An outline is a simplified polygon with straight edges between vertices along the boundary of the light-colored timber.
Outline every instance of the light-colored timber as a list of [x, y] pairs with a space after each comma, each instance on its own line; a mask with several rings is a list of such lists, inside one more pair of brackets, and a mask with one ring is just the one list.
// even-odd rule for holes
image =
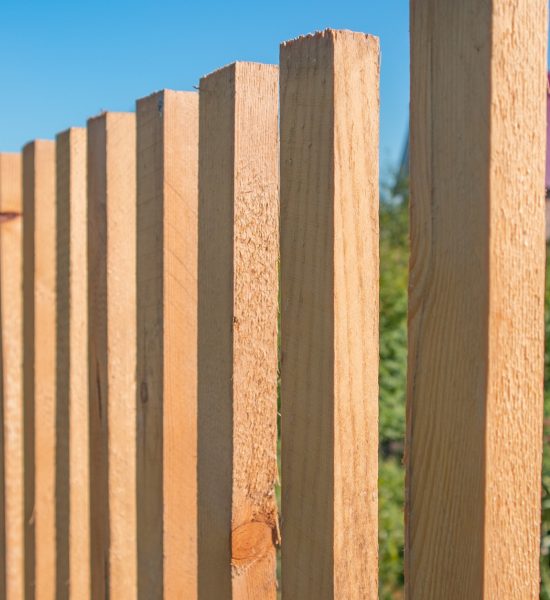
[[22, 161], [20, 153], [0, 153], [0, 284], [1, 378], [1, 409], [2, 413], [1, 446], [3, 472], [0, 481], [4, 491], [0, 493], [2, 534], [0, 538], [1, 549], [0, 582], [0, 597], [9, 600], [22, 600], [24, 596], [24, 484], [23, 461], [23, 381], [22, 358], [23, 349], [22, 314], [23, 310], [22, 289]]
[[280, 56], [281, 82], [281, 337], [282, 486], [282, 588], [283, 598], [353, 600], [378, 598], [377, 480], [378, 470], [378, 202], [379, 43], [377, 37], [353, 32], [329, 30], [282, 44]]
[[25, 526], [25, 581], [26, 597], [44, 600], [56, 599], [56, 436], [56, 334], [55, 321], [56, 299], [56, 219], [55, 166], [55, 141], [39, 140], [27, 144], [23, 150], [23, 212], [28, 217], [23, 220], [23, 264], [24, 412]]
[[278, 71], [276, 66], [247, 63], [236, 63], [202, 78], [200, 86], [198, 317], [198, 505], [199, 598], [274, 600], [276, 595], [275, 566], [275, 542], [278, 536], [275, 484], [277, 477], [277, 320], [278, 274]]
[[108, 112], [88, 121], [88, 303], [90, 424], [90, 443], [91, 461], [90, 482], [92, 593], [94, 599], [115, 598], [119, 600], [134, 600], [137, 596], [136, 445], [136, 228], [135, 115], [131, 113], [114, 113]]
[[86, 167], [87, 145], [86, 128], [70, 128], [56, 137], [57, 203], [57, 412], [58, 418], [57, 483], [58, 512], [57, 519], [58, 541], [64, 544], [63, 568], [58, 568], [58, 598], [70, 596], [73, 600], [87, 600], [90, 596], [90, 546], [88, 376], [87, 243], [87, 190]]
[[441, 600], [486, 599], [533, 600], [539, 597], [539, 553], [543, 395], [544, 288], [545, 266], [544, 171], [545, 167], [547, 3], [543, 1], [414, 0], [411, 4], [411, 250], [409, 293], [409, 360], [408, 373], [406, 591], [408, 600]]
[[178, 598], [197, 599], [197, 308], [198, 212], [198, 93], [164, 90], [138, 101], [136, 109], [137, 126], [137, 385], [138, 430], [137, 434], [138, 546], [139, 597], [145, 600]]

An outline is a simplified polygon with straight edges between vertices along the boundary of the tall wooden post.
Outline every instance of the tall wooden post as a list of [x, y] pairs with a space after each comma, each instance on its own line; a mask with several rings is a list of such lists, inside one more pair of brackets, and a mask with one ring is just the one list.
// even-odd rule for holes
[[249, 63], [236, 63], [202, 78], [200, 85], [198, 316], [198, 553], [199, 599], [239, 599], [258, 597], [275, 600], [276, 595], [275, 564], [275, 541], [277, 537], [277, 511], [275, 497], [277, 434], [277, 366], [278, 152], [278, 69], [274, 66]]
[[0, 598], [17, 599], [24, 597], [24, 490], [23, 457], [23, 423], [22, 314], [23, 310], [22, 285], [22, 169], [21, 153], [1, 153], [0, 158], [0, 321], [1, 343], [1, 410], [2, 418], [1, 437], [2, 443], [0, 448], [3, 472], [1, 481], [2, 491], [0, 498], [2, 502], [0, 520], [2, 531], [0, 538], [3, 548], [0, 569]]
[[281, 85], [281, 311], [282, 510], [283, 514], [282, 578], [283, 597], [306, 599], [376, 599], [378, 595], [377, 529], [378, 391], [378, 179], [379, 47], [376, 37], [358, 33], [329, 30], [282, 44], [280, 57]]
[[63, 565], [57, 571], [58, 598], [70, 596], [73, 600], [87, 600], [90, 596], [89, 431], [88, 406], [87, 253], [87, 229], [86, 128], [71, 128], [56, 137], [57, 201], [57, 311], [56, 316], [57, 338], [57, 420], [58, 426], [56, 466], [57, 472], [57, 517], [58, 545], [62, 542], [64, 552], [59, 561]]
[[136, 470], [136, 230], [135, 115], [131, 113], [105, 113], [88, 121], [88, 297], [90, 436], [90, 482], [92, 598], [112, 598], [134, 600], [137, 596]]
[[165, 90], [137, 101], [137, 400], [137, 492], [139, 597], [145, 600], [177, 598], [197, 599], [197, 306], [198, 206], [198, 93]]
[[547, 13], [547, 1], [414, 0], [411, 4], [411, 251], [409, 294], [409, 356], [408, 379], [406, 586], [409, 600], [502, 598], [524, 600], [538, 598], [543, 358], [543, 321], [545, 257], [544, 199]]
[[23, 222], [23, 323], [24, 408], [25, 532], [25, 597], [47, 600], [55, 600], [56, 596], [56, 468], [56, 412], [55, 408], [56, 388], [56, 333], [55, 320], [56, 298], [56, 217], [55, 182], [55, 142], [42, 140], [29, 143], [23, 148], [23, 211], [26, 216]]

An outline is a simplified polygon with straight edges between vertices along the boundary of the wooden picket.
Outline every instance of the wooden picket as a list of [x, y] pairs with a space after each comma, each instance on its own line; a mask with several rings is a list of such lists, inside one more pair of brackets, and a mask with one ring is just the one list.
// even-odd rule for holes
[[[0, 154], [0, 529], [0, 597], [9, 599], [221, 600], [368, 599], [378, 598], [378, 512], [379, 40], [369, 34], [329, 30], [282, 44], [279, 66], [236, 62], [202, 78], [196, 92], [160, 91], [137, 101], [136, 113], [104, 113], [47, 141], [31, 141], [20, 154]], [[406, 467], [406, 537], [405, 586], [408, 599], [498, 598], [532, 600], [538, 596], [544, 303], [544, 162], [547, 2], [411, 1], [411, 239]], [[278, 383], [281, 405], [281, 518], [276, 504]], [[277, 580], [277, 546], [281, 544], [281, 587]]]
[[136, 405], [138, 413], [137, 463], [138, 572], [140, 596], [144, 598], [166, 597], [197, 599], [197, 316], [198, 188], [198, 97], [196, 93], [165, 90], [138, 101], [136, 109], [137, 127], [137, 398]]
[[88, 121], [87, 171], [88, 187], [88, 298], [90, 429], [91, 470], [90, 475], [91, 543], [91, 594], [94, 599], [112, 598], [137, 599], [136, 466], [136, 390], [135, 381], [136, 359], [136, 282], [135, 217], [136, 213], [135, 154], [135, 115], [130, 113], [105, 113]]
[[455, 3], [413, 2], [411, 17], [411, 260], [409, 291], [409, 362], [408, 383], [406, 585], [408, 598], [537, 598], [539, 585], [539, 536], [542, 440], [543, 324], [545, 261], [544, 196], [547, 9], [545, 1], [511, 3], [467, 0]]
[[23, 150], [23, 266], [23, 341], [24, 439], [25, 595], [32, 598], [35, 594], [45, 600], [56, 600], [56, 544], [55, 515], [56, 509], [55, 486], [56, 464], [55, 360], [56, 258], [55, 142], [39, 140], [26, 145]]
[[287, 598], [320, 598], [373, 599], [378, 597], [377, 527], [378, 393], [378, 95], [379, 47], [377, 38], [358, 33], [329, 31], [291, 41], [281, 47], [281, 318], [282, 492], [283, 529], [282, 592]]
[[[61, 543], [63, 554], [58, 562], [56, 598], [70, 597], [86, 600], [90, 597], [90, 527], [89, 482], [88, 362], [87, 357], [88, 344], [87, 251], [87, 185], [86, 170], [87, 145], [86, 128], [71, 128], [56, 137], [57, 209], [57, 257], [56, 261], [57, 295], [56, 327], [57, 361], [56, 381], [57, 442], [56, 467], [58, 550]], [[69, 523], [64, 516], [69, 513]]]
[[2, 440], [0, 448], [2, 476], [0, 499], [1, 504], [0, 525], [4, 534], [0, 536], [0, 548], [5, 559], [0, 562], [0, 598], [22, 598], [24, 593], [24, 540], [23, 423], [22, 348], [22, 191], [21, 187], [22, 169], [21, 154], [2, 154], [0, 156], [0, 285], [1, 371], [1, 407], [3, 423], [0, 429]]
[[275, 541], [277, 537], [277, 510], [275, 498], [275, 483], [277, 476], [277, 362], [278, 154], [278, 69], [274, 66], [249, 63], [236, 63], [202, 78], [200, 82], [198, 313], [198, 598], [223, 598], [244, 599], [260, 592], [262, 598], [275, 599]]

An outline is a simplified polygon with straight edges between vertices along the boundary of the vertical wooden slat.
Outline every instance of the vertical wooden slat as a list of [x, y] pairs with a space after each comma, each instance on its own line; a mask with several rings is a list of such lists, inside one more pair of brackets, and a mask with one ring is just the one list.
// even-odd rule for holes
[[136, 213], [135, 172], [135, 115], [128, 113], [107, 113], [88, 121], [88, 303], [90, 424], [90, 443], [91, 461], [90, 484], [92, 587], [92, 598], [132, 599], [137, 597], [136, 475], [136, 390], [135, 381], [136, 359], [136, 308], [135, 217]]
[[377, 575], [378, 309], [378, 167], [379, 45], [376, 37], [358, 33], [329, 30], [282, 44], [280, 57], [281, 79], [281, 314], [282, 510], [283, 514], [282, 589], [284, 599], [373, 599], [378, 597]]
[[277, 326], [278, 197], [277, 67], [247, 63], [236, 63], [203, 78], [200, 83], [198, 335], [198, 358], [199, 598], [275, 598], [275, 546], [277, 519], [274, 485], [277, 476], [276, 455]]
[[[90, 597], [89, 463], [88, 379], [87, 306], [87, 236], [86, 129], [72, 128], [58, 135], [56, 139], [57, 153], [57, 377], [58, 449], [57, 456], [58, 532], [62, 527], [66, 537], [66, 560], [63, 569], [58, 568], [58, 598], [61, 590], [74, 599], [85, 600]], [[65, 435], [62, 448], [59, 429], [63, 429]], [[64, 427], [59, 427], [61, 421]]]
[[1, 376], [2, 386], [2, 441], [3, 491], [0, 497], [3, 502], [1, 517], [2, 533], [0, 539], [3, 546], [0, 579], [0, 597], [12, 600], [24, 598], [24, 537], [23, 436], [22, 303], [22, 176], [21, 155], [1, 153], [0, 158], [0, 312], [2, 372]]
[[137, 101], [137, 335], [138, 431], [137, 435], [138, 547], [139, 597], [147, 600], [157, 598], [197, 598], [197, 308], [198, 94], [165, 90]]
[[547, 3], [543, 0], [513, 2], [415, 0], [411, 5], [411, 255], [409, 294], [409, 352], [408, 383], [406, 588], [409, 599], [538, 598], [541, 446], [542, 418], [544, 266], [544, 184]]
[[56, 454], [55, 367], [56, 342], [55, 321], [56, 297], [55, 291], [56, 267], [55, 142], [51, 141], [33, 141], [23, 148], [23, 212], [29, 217], [23, 220], [23, 229], [24, 379], [25, 555], [25, 586], [27, 596], [47, 600], [54, 600], [56, 596], [55, 465]]

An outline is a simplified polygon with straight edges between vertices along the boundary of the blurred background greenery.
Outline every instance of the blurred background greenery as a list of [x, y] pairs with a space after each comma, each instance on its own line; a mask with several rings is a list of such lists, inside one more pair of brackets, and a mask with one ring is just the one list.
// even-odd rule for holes
[[407, 290], [409, 247], [408, 228], [408, 187], [406, 178], [398, 177], [389, 185], [383, 185], [381, 189], [380, 224], [380, 407], [379, 521], [380, 583], [380, 599], [385, 600], [403, 598], [403, 565], [404, 531], [403, 509], [404, 499], [404, 469], [402, 465], [404, 445], [407, 350]]

